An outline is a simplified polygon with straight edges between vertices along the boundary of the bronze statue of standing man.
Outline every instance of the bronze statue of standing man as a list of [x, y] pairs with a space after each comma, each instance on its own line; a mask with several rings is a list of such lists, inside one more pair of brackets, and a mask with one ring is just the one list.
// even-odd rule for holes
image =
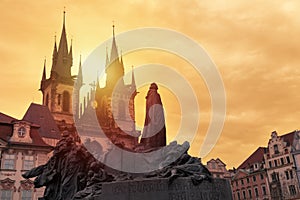
[[164, 111], [162, 103], [160, 96], [157, 91], [158, 87], [156, 83], [152, 83], [147, 94], [146, 99], [146, 114], [143, 132], [142, 133], [142, 137], [140, 142], [144, 147], [146, 149], [153, 149], [161, 147], [166, 146], [166, 129], [165, 124]]

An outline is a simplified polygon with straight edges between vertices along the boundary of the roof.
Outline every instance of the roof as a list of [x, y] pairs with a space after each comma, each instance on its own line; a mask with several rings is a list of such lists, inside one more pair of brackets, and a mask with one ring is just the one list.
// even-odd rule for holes
[[225, 166], [227, 165], [220, 159], [218, 158], [216, 159], [212, 159], [207, 162], [208, 163], [213, 162], [220, 163]]
[[0, 124], [0, 139], [6, 142], [7, 142], [10, 137], [12, 136], [13, 130], [13, 125], [11, 124]]
[[5, 123], [10, 123], [14, 120], [16, 120], [16, 119], [12, 117], [0, 112], [0, 122]]
[[54, 119], [47, 106], [42, 105], [33, 103], [32, 102], [28, 109], [23, 118], [23, 120], [36, 124], [40, 126], [39, 131], [40, 136], [45, 138], [60, 139], [61, 135], [57, 125]]
[[291, 132], [281, 136], [279, 137], [283, 138], [284, 141], [287, 142], [287, 146], [291, 146], [293, 144], [295, 132], [296, 132], [298, 131], [294, 131], [292, 132]]
[[16, 142], [10, 142], [10, 144], [17, 145], [24, 145], [22, 144], [31, 146], [46, 147], [51, 147], [51, 148], [53, 147], [45, 143], [39, 134], [39, 129], [35, 127], [31, 127], [30, 132], [30, 136], [32, 140], [32, 143]]
[[256, 151], [249, 156], [237, 169], [246, 169], [250, 168], [251, 165], [255, 163], [261, 163], [263, 161], [264, 157], [264, 153], [266, 149], [265, 147], [259, 147]]
[[38, 129], [39, 131], [39, 127], [33, 126], [30, 127], [30, 136], [32, 140], [32, 143], [22, 142], [13, 142], [9, 141], [9, 140], [13, 133], [13, 128], [14, 124], [12, 123], [9, 123], [5, 124], [0, 124], [0, 139], [10, 144], [11, 145], [24, 145], [28, 146], [45, 147], [50, 147], [48, 148], [52, 147], [44, 142], [39, 134]]
[[249, 175], [249, 172], [246, 170], [242, 169], [238, 169], [232, 178], [234, 180], [239, 179], [245, 177]]

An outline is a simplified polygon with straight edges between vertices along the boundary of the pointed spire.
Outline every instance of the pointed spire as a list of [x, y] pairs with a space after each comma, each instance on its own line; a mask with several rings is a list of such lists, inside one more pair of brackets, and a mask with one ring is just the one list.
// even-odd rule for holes
[[121, 56], [120, 60], [122, 67], [123, 65], [122, 53], [122, 49], [120, 52], [120, 58]]
[[44, 66], [43, 70], [42, 81], [46, 80], [46, 57], [44, 60]]
[[44, 84], [45, 80], [46, 82], [46, 57], [44, 60], [44, 65], [43, 70], [42, 77], [40, 85], [40, 89], [38, 89], [42, 91], [44, 86]]
[[131, 84], [134, 89], [136, 89], [136, 86], [134, 72], [134, 68], [132, 65], [132, 79]]
[[56, 55], [57, 55], [57, 47], [56, 38], [56, 34], [55, 32], [54, 39], [54, 43], [53, 56]]
[[72, 47], [73, 39], [72, 37], [71, 41], [69, 53], [69, 58], [71, 66], [73, 65], [73, 58], [72, 53], [73, 55], [72, 51]]
[[[52, 74], [59, 77], [68, 78], [68, 81], [72, 81], [71, 73], [72, 61], [72, 47], [70, 47], [70, 53], [68, 50], [68, 46], [66, 32], [65, 23], [66, 25], [66, 13], [64, 8], [63, 15], [63, 23], [61, 35], [59, 43], [58, 48], [57, 50], [53, 50], [57, 52], [55, 58], [54, 60], [53, 58], [53, 63], [51, 71], [51, 76], [52, 78]], [[56, 43], [55, 41], [55, 45], [56, 47]]]
[[114, 23], [112, 27], [113, 29], [113, 38], [111, 52], [110, 61], [113, 62], [115, 62], [113, 61], [119, 57], [118, 54], [118, 53], [115, 37], [115, 26]]
[[82, 87], [83, 83], [82, 67], [81, 60], [81, 56], [80, 54], [79, 66], [77, 78], [76, 84], [78, 88]]
[[67, 40], [66, 36], [65, 23], [65, 13], [66, 13], [64, 9], [63, 14], [63, 24], [61, 36], [58, 50], [60, 52], [58, 53], [63, 53], [64, 57], [67, 54], [68, 50]]
[[54, 39], [54, 45], [52, 57], [52, 68], [56, 65], [57, 59], [57, 53], [58, 55], [57, 49], [56, 38], [56, 34], [55, 32]]
[[65, 8], [64, 6], [63, 17], [63, 26], [65, 26], [65, 15], [66, 11], [65, 13]]

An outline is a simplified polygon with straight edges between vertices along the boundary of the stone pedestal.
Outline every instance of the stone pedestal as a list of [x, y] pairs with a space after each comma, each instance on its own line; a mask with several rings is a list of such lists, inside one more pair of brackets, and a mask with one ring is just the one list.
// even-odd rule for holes
[[205, 180], [200, 185], [194, 185], [191, 180], [191, 178], [177, 178], [172, 184], [168, 185], [168, 179], [149, 179], [138, 181], [139, 180], [129, 181], [114, 182], [108, 183], [104, 183], [102, 187], [102, 193], [100, 196], [94, 197], [95, 200], [99, 199], [100, 200], [232, 200], [230, 185], [228, 181], [223, 179], [214, 179], [210, 182]]

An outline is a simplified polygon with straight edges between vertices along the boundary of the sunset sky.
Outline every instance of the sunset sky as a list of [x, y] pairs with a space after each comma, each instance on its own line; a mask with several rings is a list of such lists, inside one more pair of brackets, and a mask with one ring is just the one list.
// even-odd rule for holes
[[[84, 1], [76, 0], [31, 1], [27, 0], [16, 1], [2, 0], [0, 8], [0, 58], [1, 62], [0, 85], [1, 94], [0, 103], [0, 111], [11, 116], [21, 119], [31, 102], [41, 103], [41, 94], [38, 90], [42, 73], [44, 58], [47, 58], [47, 77], [50, 72], [53, 46], [55, 33], [58, 41], [61, 33], [63, 11], [66, 6], [66, 24], [68, 43], [73, 37], [73, 74], [77, 73], [80, 53], [84, 62], [88, 56], [98, 45], [112, 36], [112, 20], [115, 25], [117, 34], [138, 28], [149, 27], [157, 27], [170, 29], [181, 33], [191, 38], [201, 45], [207, 52], [216, 65], [222, 77], [226, 92], [227, 111], [225, 124], [221, 136], [212, 151], [203, 159], [204, 163], [209, 159], [218, 157], [227, 164], [227, 168], [236, 167], [259, 146], [266, 146], [272, 131], [276, 130], [280, 135], [300, 128], [300, 98], [298, 94], [300, 87], [300, 16], [299, 12], [300, 1], [232, 1], [222, 1], [218, 0], [206, 1], [198, 0], [194, 1], [124, 0], [109, 1], [97, 0]], [[186, 78], [194, 89], [199, 102], [200, 110], [200, 124], [197, 136], [193, 142], [190, 153], [198, 157], [211, 115], [210, 97], [204, 81], [192, 68], [189, 63], [169, 53], [150, 50], [145, 50], [129, 54], [123, 57], [127, 72], [133, 64], [136, 67], [148, 62], [165, 64], [173, 67]], [[168, 132], [172, 137], [178, 128], [180, 120], [180, 110], [176, 94], [172, 94], [168, 88], [161, 87], [160, 91], [167, 114], [167, 126]], [[147, 88], [139, 88], [140, 93], [137, 98], [137, 121], [140, 126], [143, 122], [145, 93]]]

